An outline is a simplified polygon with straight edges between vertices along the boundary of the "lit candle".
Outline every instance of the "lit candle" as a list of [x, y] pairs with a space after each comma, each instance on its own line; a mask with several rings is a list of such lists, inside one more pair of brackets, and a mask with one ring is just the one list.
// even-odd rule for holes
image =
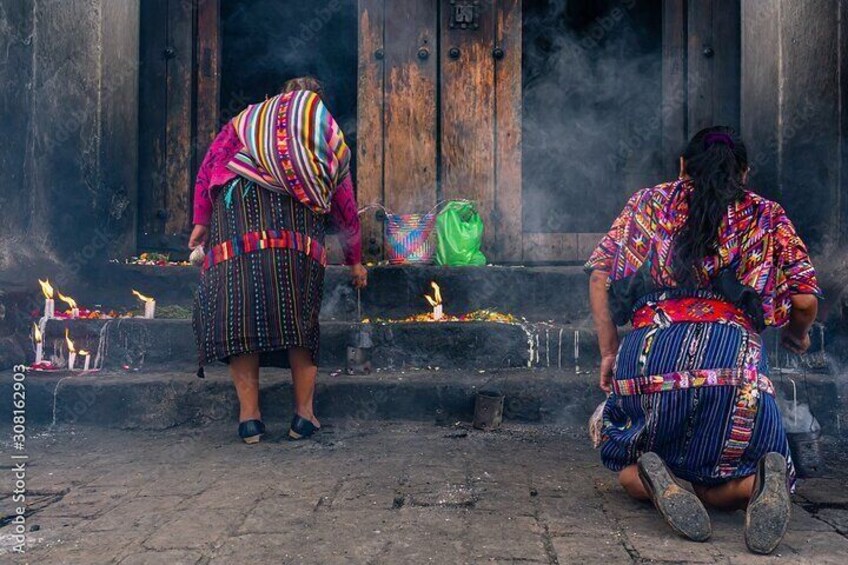
[[132, 293], [144, 303], [144, 319], [154, 319], [155, 315], [155, 310], [156, 302], [152, 297], [148, 297], [135, 290], [132, 290]]
[[145, 313], [144, 317], [147, 319], [154, 319], [155, 315], [155, 308], [156, 304], [155, 300], [152, 299], [145, 302]]
[[82, 370], [84, 371], [88, 371], [90, 366], [90, 352], [84, 350], [80, 350], [79, 354], [83, 357], [84, 365]]
[[433, 296], [428, 295], [424, 295], [425, 298], [433, 308], [433, 320], [438, 321], [444, 317], [442, 296], [439, 285], [435, 282], [430, 282], [434, 292]]
[[39, 326], [33, 323], [34, 330], [33, 334], [35, 345], [36, 345], [35, 362], [36, 365], [42, 363], [43, 359], [43, 341], [41, 332]]
[[74, 370], [75, 363], [76, 357], [76, 352], [74, 344], [71, 340], [69, 336], [69, 331], [66, 327], [65, 333], [65, 337], [66, 343], [68, 350], [68, 369], [72, 371]]
[[442, 304], [438, 304], [433, 307], [435, 308], [434, 309], [433, 314], [434, 320], [441, 320], [443, 317], [443, 306]]
[[49, 318], [53, 318], [55, 313], [55, 303], [53, 298], [54, 290], [48, 279], [44, 281], [38, 280], [45, 298], [44, 317]]
[[75, 319], [79, 318], [79, 309], [76, 302], [73, 298], [66, 296], [59, 292], [58, 295], [60, 300], [66, 303], [70, 309], [71, 313], [71, 318]]

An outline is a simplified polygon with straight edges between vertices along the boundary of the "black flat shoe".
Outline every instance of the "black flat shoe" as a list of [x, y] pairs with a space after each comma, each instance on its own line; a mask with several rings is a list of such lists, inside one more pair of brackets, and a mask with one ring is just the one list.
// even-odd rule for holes
[[265, 425], [259, 420], [248, 420], [239, 424], [238, 431], [239, 437], [247, 444], [254, 444], [258, 443], [265, 432]]
[[746, 512], [745, 527], [745, 542], [750, 551], [760, 554], [769, 554], [778, 546], [786, 531], [791, 513], [791, 503], [787, 483], [787, 462], [783, 455], [772, 452], [765, 455], [759, 463], [751, 498]]
[[677, 533], [693, 541], [706, 541], [711, 535], [711, 527], [709, 515], [701, 502], [696, 495], [683, 488], [676, 480], [657, 453], [649, 452], [641, 456], [637, 463], [638, 473], [656, 508], [661, 514], [669, 526]]
[[305, 439], [311, 436], [315, 433], [320, 430], [320, 427], [316, 427], [312, 422], [299, 416], [296, 413], [292, 420], [291, 426], [288, 434], [291, 439], [296, 440]]

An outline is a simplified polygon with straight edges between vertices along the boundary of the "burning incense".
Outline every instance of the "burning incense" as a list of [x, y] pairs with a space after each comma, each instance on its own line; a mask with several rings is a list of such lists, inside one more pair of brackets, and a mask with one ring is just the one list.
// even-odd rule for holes
[[39, 279], [39, 283], [43, 294], [45, 298], [44, 317], [47, 318], [53, 318], [55, 314], [54, 290], [48, 279], [44, 281]]
[[143, 317], [146, 319], [154, 319], [155, 315], [155, 311], [156, 303], [152, 297], [148, 297], [142, 294], [136, 290], [132, 290], [132, 293], [144, 303], [144, 313]]

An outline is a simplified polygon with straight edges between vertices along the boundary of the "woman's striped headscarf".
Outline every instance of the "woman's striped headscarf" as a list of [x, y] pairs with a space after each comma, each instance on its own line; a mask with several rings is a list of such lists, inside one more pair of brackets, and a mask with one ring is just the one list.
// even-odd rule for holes
[[328, 213], [334, 190], [349, 173], [350, 150], [338, 125], [317, 94], [306, 90], [298, 90], [278, 95], [262, 103], [251, 105], [234, 118], [232, 123], [244, 147], [227, 165], [230, 170], [271, 190], [286, 193], [317, 213]]

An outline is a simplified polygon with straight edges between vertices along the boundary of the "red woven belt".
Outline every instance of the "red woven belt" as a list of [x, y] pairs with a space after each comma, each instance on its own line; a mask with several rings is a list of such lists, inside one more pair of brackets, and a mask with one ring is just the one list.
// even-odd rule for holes
[[303, 253], [319, 263], [323, 266], [327, 266], [327, 254], [325, 249], [319, 241], [300, 233], [286, 230], [266, 230], [262, 231], [251, 232], [239, 237], [224, 241], [213, 247], [206, 255], [204, 266], [205, 271], [213, 266], [246, 254], [267, 249], [288, 249]]
[[653, 325], [663, 325], [669, 323], [702, 322], [712, 322], [735, 323], [754, 333], [754, 328], [747, 316], [736, 306], [728, 302], [718, 299], [691, 297], [661, 300], [655, 303], [650, 303], [638, 309], [633, 315], [633, 328], [640, 328]]

